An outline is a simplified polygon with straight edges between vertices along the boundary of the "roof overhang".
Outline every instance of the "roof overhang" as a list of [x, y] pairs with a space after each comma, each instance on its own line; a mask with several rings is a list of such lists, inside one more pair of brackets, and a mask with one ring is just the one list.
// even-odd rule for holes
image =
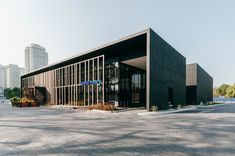
[[75, 59], [86, 55], [93, 52], [103, 49], [116, 44], [129, 40], [134, 38], [148, 33], [150, 29], [150, 28], [143, 30], [133, 34], [127, 36], [111, 42], [98, 47], [92, 49], [81, 53], [72, 57], [70, 57], [66, 59], [62, 60], [52, 64], [36, 70], [32, 71], [21, 76], [22, 78], [30, 76], [43, 72], [48, 71], [54, 69], [56, 69], [59, 64], [62, 64], [73, 59]]

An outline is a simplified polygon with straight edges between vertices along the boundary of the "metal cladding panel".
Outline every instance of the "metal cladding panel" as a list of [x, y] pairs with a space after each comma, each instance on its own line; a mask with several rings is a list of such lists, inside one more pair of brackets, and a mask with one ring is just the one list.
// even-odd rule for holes
[[[195, 101], [194, 103], [190, 102], [187, 104], [200, 104], [200, 102], [204, 102], [204, 103], [208, 101], [212, 101], [213, 95], [213, 79], [201, 66], [196, 63], [192, 64], [188, 64], [187, 66], [186, 83], [187, 87], [196, 87], [196, 92], [190, 92], [188, 89], [187, 96], [188, 101]], [[192, 100], [191, 97], [196, 97], [196, 100]], [[195, 94], [196, 95], [191, 95], [191, 94]]]
[[150, 105], [157, 105], [161, 109], [168, 109], [169, 107], [168, 89], [171, 88], [173, 89], [173, 93], [174, 107], [178, 104], [184, 105], [186, 98], [186, 61], [184, 56], [183, 56], [153, 31], [151, 29], [150, 34], [150, 70]]
[[203, 102], [212, 101], [213, 95], [213, 79], [203, 68], [198, 65], [197, 66], [197, 101], [198, 103]]

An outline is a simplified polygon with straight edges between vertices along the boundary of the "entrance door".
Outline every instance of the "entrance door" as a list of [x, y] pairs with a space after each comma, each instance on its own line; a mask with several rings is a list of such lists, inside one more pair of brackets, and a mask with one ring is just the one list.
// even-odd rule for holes
[[145, 71], [135, 67], [124, 64], [120, 64], [120, 70], [119, 93], [119, 106], [122, 107], [141, 107], [145, 106], [146, 102], [146, 96], [145, 91], [146, 93], [145, 80]]
[[174, 88], [169, 87], [168, 90], [168, 99], [169, 107], [173, 107], [174, 103], [173, 89]]

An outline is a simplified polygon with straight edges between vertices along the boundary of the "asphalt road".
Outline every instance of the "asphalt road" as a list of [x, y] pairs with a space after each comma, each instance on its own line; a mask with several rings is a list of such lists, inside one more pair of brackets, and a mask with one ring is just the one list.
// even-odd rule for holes
[[116, 113], [105, 113], [90, 111], [55, 108], [48, 108], [44, 107], [36, 108], [13, 108], [8, 104], [0, 104], [0, 155], [93, 155], [97, 155], [101, 156], [106, 155], [160, 155], [164, 156], [169, 155], [175, 156], [182, 155], [187, 155], [208, 156], [213, 155], [218, 156], [235, 155], [235, 105], [229, 105], [206, 108], [201, 108], [194, 111], [160, 115], [153, 115], [139, 116], [136, 114], [145, 110], [135, 110]]

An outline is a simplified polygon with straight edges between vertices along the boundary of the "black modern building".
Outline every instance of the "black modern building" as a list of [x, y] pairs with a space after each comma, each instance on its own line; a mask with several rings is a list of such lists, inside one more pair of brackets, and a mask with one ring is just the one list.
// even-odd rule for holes
[[213, 79], [201, 66], [196, 63], [192, 64], [188, 64], [186, 68], [186, 103], [189, 104], [200, 104], [201, 102], [205, 103], [209, 101], [212, 101], [213, 97]]
[[[145, 107], [149, 111], [153, 105], [157, 105], [159, 109], [168, 109], [170, 105], [185, 104], [186, 94], [186, 63], [185, 58], [151, 29], [150, 28], [126, 37], [104, 45], [81, 54], [34, 71], [26, 74], [21, 77], [23, 97], [25, 89], [30, 88], [44, 87], [46, 91], [45, 96], [45, 103], [53, 105], [63, 105], [82, 106], [87, 107], [99, 103], [114, 103], [120, 107]], [[38, 91], [32, 91], [36, 93]]]

